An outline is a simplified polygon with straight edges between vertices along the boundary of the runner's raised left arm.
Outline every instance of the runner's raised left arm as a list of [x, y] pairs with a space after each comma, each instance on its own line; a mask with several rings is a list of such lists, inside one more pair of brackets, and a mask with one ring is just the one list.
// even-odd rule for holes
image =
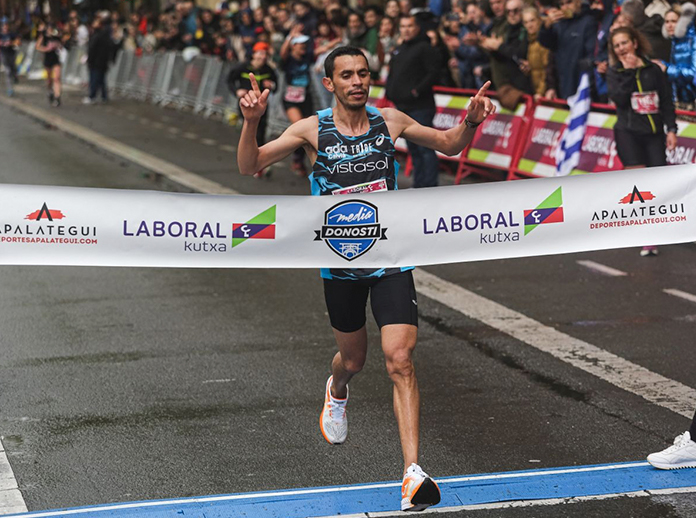
[[404, 113], [394, 109], [383, 109], [382, 112], [389, 126], [391, 135], [394, 140], [399, 137], [403, 137], [412, 142], [438, 151], [449, 156], [455, 155], [463, 151], [473, 138], [476, 131], [476, 127], [495, 111], [495, 107], [485, 94], [490, 85], [490, 81], [483, 85], [476, 95], [472, 97], [467, 109], [467, 115], [464, 122], [457, 127], [444, 131], [421, 125]]

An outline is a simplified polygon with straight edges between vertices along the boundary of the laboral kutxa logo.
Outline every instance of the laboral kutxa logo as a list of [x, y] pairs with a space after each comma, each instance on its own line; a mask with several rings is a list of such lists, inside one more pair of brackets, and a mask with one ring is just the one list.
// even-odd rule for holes
[[232, 244], [232, 249], [249, 239], [275, 239], [276, 207], [275, 205], [254, 217], [245, 223], [233, 223]]
[[590, 224], [590, 229], [600, 229], [618, 227], [676, 223], [687, 221], [684, 203], [671, 203], [667, 204], [660, 202], [660, 197], [651, 190], [641, 190], [635, 184], [631, 191], [622, 195], [614, 206], [594, 212]]
[[23, 218], [28, 223], [3, 223], [0, 227], [0, 242], [9, 243], [65, 244], [79, 244], [88, 245], [97, 244], [97, 227], [88, 225], [80, 225], [62, 222], [66, 217], [62, 210], [49, 208], [48, 203], [44, 202], [40, 207], [27, 214]]
[[525, 228], [524, 235], [528, 234], [541, 224], [560, 223], [564, 221], [564, 214], [562, 204], [562, 188], [559, 188], [555, 191], [536, 207], [536, 208], [524, 211], [524, 220]]
[[324, 216], [324, 224], [320, 230], [315, 230], [316, 236], [315, 241], [325, 241], [331, 250], [348, 261], [352, 261], [368, 252], [377, 241], [386, 239], [386, 228], [382, 228], [379, 222], [377, 207], [369, 202], [353, 200], [348, 200], [339, 203], [328, 209]]
[[276, 206], [274, 205], [244, 223], [232, 223], [231, 230], [229, 223], [218, 221], [145, 220], [135, 221], [123, 220], [123, 236], [138, 239], [161, 238], [178, 240], [182, 243], [184, 252], [215, 252], [224, 253], [250, 239], [275, 239], [276, 221]]
[[479, 244], [490, 244], [519, 241], [521, 237], [519, 227], [524, 221], [524, 237], [541, 224], [561, 223], [565, 220], [562, 204], [562, 188], [559, 187], [535, 208], [522, 211], [523, 220], [518, 212], [509, 210], [505, 211], [487, 212], [463, 214], [457, 214], [447, 217], [423, 218], [423, 235], [434, 235], [442, 233], [454, 233], [467, 231], [479, 233]]

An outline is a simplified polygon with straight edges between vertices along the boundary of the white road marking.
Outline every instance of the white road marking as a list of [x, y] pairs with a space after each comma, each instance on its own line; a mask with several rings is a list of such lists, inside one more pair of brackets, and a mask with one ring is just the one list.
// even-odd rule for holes
[[[161, 175], [182, 186], [193, 191], [212, 194], [220, 194], [239, 195], [240, 193], [169, 162], [122, 143], [116, 140], [99, 134], [85, 127], [63, 118], [53, 112], [48, 111], [12, 98], [0, 97], [1, 102], [27, 114], [32, 117], [50, 124], [64, 132], [74, 136], [81, 140]], [[168, 128], [173, 133], [179, 132], [178, 128]]]
[[152, 124], [153, 127], [159, 129], [160, 129], [164, 128], [164, 124], [160, 122], [156, 121], [155, 120]]
[[214, 383], [227, 383], [233, 380], [229, 379], [216, 379], [214, 380], [206, 380], [202, 382], [203, 384]]
[[150, 120], [144, 117], [141, 117], [139, 120], [140, 123], [144, 125], [146, 125], [150, 123]]
[[578, 260], [577, 263], [590, 269], [603, 274], [611, 276], [626, 276], [627, 273], [599, 263], [593, 261], [587, 260]]
[[214, 146], [218, 144], [217, 140], [205, 138], [201, 138], [200, 141], [203, 144], [209, 146]]
[[185, 138], [193, 140], [197, 140], [198, 139], [198, 135], [194, 133], [190, 132], [186, 132], [181, 135]]
[[0, 442], [0, 515], [22, 513], [27, 512], [27, 508], [10, 464], [1, 441]]
[[691, 294], [677, 289], [664, 289], [663, 291], [668, 294], [687, 300], [691, 302], [696, 302], [696, 295]]
[[220, 145], [219, 148], [220, 149], [224, 151], [232, 152], [236, 152], [236, 148], [237, 149], [235, 146], [227, 145]]
[[696, 404], [696, 391], [692, 388], [658, 374], [607, 351], [544, 325], [524, 315], [442, 279], [421, 269], [415, 269], [414, 275], [418, 292], [471, 318], [478, 320], [519, 340], [614, 385], [685, 417], [692, 418]]

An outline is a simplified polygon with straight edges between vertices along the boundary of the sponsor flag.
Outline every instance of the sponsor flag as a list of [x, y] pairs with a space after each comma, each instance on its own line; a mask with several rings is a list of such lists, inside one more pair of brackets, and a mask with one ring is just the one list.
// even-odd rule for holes
[[265, 211], [259, 214], [245, 223], [233, 223], [232, 244], [232, 249], [248, 239], [275, 239], [276, 204]]
[[524, 211], [524, 219], [525, 229], [524, 234], [527, 235], [540, 224], [557, 223], [564, 221], [564, 216], [562, 204], [562, 188], [560, 187], [555, 191], [534, 209]]
[[588, 73], [583, 73], [576, 94], [567, 99], [570, 109], [570, 121], [559, 142], [556, 153], [556, 176], [568, 176], [572, 171], [579, 164], [581, 149], [586, 129], [588, 117], [591, 105], [589, 77]]

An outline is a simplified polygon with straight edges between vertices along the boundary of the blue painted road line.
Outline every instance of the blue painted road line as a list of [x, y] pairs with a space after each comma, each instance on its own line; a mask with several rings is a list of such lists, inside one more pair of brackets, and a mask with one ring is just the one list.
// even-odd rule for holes
[[[382, 483], [260, 492], [126, 503], [27, 513], [10, 516], [33, 518], [42, 518], [79, 515], [83, 518], [167, 518], [197, 517], [214, 518], [310, 518], [367, 513], [388, 512], [397, 510], [400, 502], [400, 482]], [[437, 478], [442, 491], [442, 501], [438, 507], [456, 507], [504, 502], [557, 499], [633, 493], [643, 491], [677, 490], [696, 487], [696, 469], [667, 471], [654, 469], [645, 462], [627, 463], [559, 468], [455, 477]]]

